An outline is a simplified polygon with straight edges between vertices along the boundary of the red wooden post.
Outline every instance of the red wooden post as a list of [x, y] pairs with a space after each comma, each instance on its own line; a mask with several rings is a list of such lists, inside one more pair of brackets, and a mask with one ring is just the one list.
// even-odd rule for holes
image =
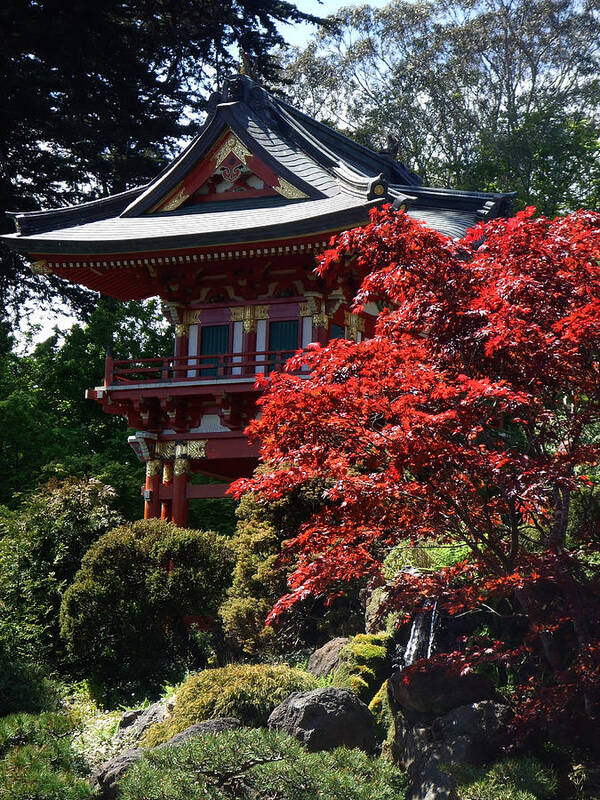
[[184, 361], [178, 359], [184, 359], [188, 356], [189, 340], [189, 329], [187, 325], [178, 323], [175, 327], [175, 350], [174, 354], [175, 360], [173, 376], [175, 380], [180, 380], [186, 377], [187, 371], [187, 365]]
[[188, 506], [189, 504], [187, 494], [189, 466], [189, 460], [185, 457], [176, 457], [174, 466], [173, 489], [172, 512], [172, 521], [179, 527], [187, 527], [188, 521]]
[[156, 518], [160, 516], [160, 482], [162, 463], [158, 460], [151, 460], [146, 463], [146, 475], [144, 497], [145, 502], [144, 515], [144, 519]]
[[[170, 462], [164, 462], [163, 466], [162, 481], [162, 486], [167, 487], [171, 486], [173, 479], [173, 463], [169, 461]], [[170, 521], [172, 516], [172, 500], [164, 497], [161, 501], [161, 519]]]

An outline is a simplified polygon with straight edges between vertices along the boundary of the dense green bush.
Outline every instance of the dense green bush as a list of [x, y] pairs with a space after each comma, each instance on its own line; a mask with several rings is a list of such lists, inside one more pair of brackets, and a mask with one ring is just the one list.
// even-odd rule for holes
[[172, 716], [165, 721], [152, 727], [144, 739], [145, 746], [152, 746], [166, 740], [195, 723], [216, 717], [237, 717], [244, 724], [250, 726], [264, 726], [271, 711], [292, 692], [314, 689], [318, 685], [314, 677], [306, 672], [283, 665], [258, 664], [254, 665], [232, 664], [221, 668], [205, 670], [188, 678], [178, 690]]
[[42, 714], [38, 716], [19, 714], [0, 719], [0, 797], [12, 800], [80, 800], [93, 796], [90, 786], [77, 775], [77, 762], [72, 750], [70, 734], [74, 731], [74, 721], [66, 714]]
[[201, 666], [202, 653], [196, 646], [196, 638], [183, 621], [185, 616], [200, 616], [207, 625], [214, 619], [230, 580], [232, 557], [227, 540], [214, 533], [180, 529], [161, 520], [146, 520], [119, 527], [105, 535], [90, 548], [73, 583], [65, 593], [61, 610], [61, 631], [70, 653], [84, 673], [100, 686], [125, 691], [155, 691], [167, 680], [179, 680], [186, 669]]
[[458, 790], [459, 800], [527, 800], [556, 800], [559, 796], [557, 792], [557, 778], [553, 771], [529, 755], [518, 758], [512, 758], [486, 766], [478, 767], [461, 764], [452, 765], [449, 770], [459, 785]]
[[390, 636], [387, 632], [373, 634], [359, 634], [352, 638], [348, 644], [344, 646], [340, 653], [340, 664], [333, 674], [332, 679], [332, 685], [351, 689], [362, 701], [368, 704], [373, 698], [385, 677], [386, 670], [388, 665], [387, 652]]
[[150, 753], [128, 771], [121, 784], [123, 800], [246, 800], [366, 800], [401, 800], [406, 790], [406, 782], [402, 773], [383, 759], [371, 759], [361, 751], [340, 749], [329, 753], [307, 753], [297, 741], [283, 733], [260, 730], [242, 730], [197, 738], [179, 747], [162, 749]]
[[236, 512], [238, 521], [233, 541], [236, 557], [232, 584], [227, 598], [220, 611], [225, 633], [246, 653], [253, 654], [266, 651], [285, 652], [304, 646], [313, 646], [335, 636], [355, 633], [362, 628], [363, 620], [358, 587], [345, 585], [343, 597], [327, 606], [322, 600], [311, 600], [300, 604], [281, 619], [276, 626], [265, 626], [265, 619], [275, 603], [287, 590], [287, 578], [295, 566], [290, 561], [280, 559], [282, 544], [296, 535], [301, 524], [311, 517], [323, 504], [323, 485], [316, 484], [293, 491], [286, 499], [267, 504], [259, 504], [251, 493], [243, 496]]
[[[59, 483], [55, 479], [24, 500], [18, 512], [0, 508], [0, 684], [7, 685], [13, 701], [0, 701], [0, 706], [8, 710], [35, 710], [41, 706], [32, 697], [38, 694], [35, 677], [42, 667], [51, 672], [65, 668], [66, 655], [59, 634], [59, 613], [62, 595], [80, 567], [83, 556], [91, 544], [110, 529], [121, 522], [121, 516], [112, 508], [115, 498], [112, 488], [95, 480], [69, 480]], [[18, 701], [18, 686], [23, 681], [32, 688], [31, 700], [22, 692], [24, 702]]]

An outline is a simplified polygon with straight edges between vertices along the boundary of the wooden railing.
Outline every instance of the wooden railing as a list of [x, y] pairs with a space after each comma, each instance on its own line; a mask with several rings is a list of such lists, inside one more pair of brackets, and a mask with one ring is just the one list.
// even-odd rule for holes
[[297, 351], [287, 350], [285, 351], [261, 351], [239, 354], [225, 354], [143, 359], [114, 360], [111, 356], [107, 356], [105, 366], [105, 386], [162, 382], [210, 380], [222, 380], [251, 377], [281, 369], [286, 360]]

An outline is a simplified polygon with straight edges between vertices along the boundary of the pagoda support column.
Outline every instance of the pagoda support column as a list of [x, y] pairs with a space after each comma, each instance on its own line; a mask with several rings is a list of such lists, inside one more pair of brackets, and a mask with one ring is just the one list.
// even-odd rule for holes
[[313, 341], [325, 346], [329, 340], [329, 318], [327, 314], [323, 312], [312, 315], [312, 319]]
[[160, 516], [160, 495], [159, 497], [160, 484], [161, 462], [155, 459], [146, 462], [146, 473], [144, 497], [145, 501], [144, 514], [145, 519], [156, 518]]
[[[173, 463], [170, 461], [164, 461], [162, 469], [162, 486], [167, 487], [171, 487], [173, 480]], [[172, 500], [164, 498], [161, 502], [161, 508], [160, 515], [162, 520], [170, 521], [172, 516]]]
[[[177, 324], [175, 327], [175, 352], [174, 350], [175, 359], [187, 359], [189, 352], [189, 327], [185, 324]], [[187, 365], [184, 361], [175, 360], [174, 379], [179, 380], [186, 377], [187, 371]]]
[[179, 527], [187, 527], [188, 521], [188, 506], [189, 504], [187, 496], [188, 480], [190, 465], [189, 459], [185, 457], [176, 457], [174, 464], [173, 488], [172, 511], [172, 521]]

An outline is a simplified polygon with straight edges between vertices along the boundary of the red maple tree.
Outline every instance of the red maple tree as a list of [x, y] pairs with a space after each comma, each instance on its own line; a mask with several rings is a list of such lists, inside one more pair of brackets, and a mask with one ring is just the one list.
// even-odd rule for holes
[[[528, 629], [522, 640], [469, 641], [455, 651], [436, 656], [464, 671], [487, 659], [512, 663], [521, 684], [516, 690], [518, 721], [594, 721], [600, 695], [600, 539], [594, 477], [600, 454], [600, 215], [581, 211], [555, 220], [534, 216], [533, 209], [476, 226], [460, 241], [452, 240], [389, 208], [373, 212], [370, 225], [338, 235], [322, 257], [318, 272], [333, 283], [353, 269], [361, 282], [353, 308], [375, 301], [381, 309], [373, 338], [361, 342], [337, 340], [294, 357], [287, 372], [270, 377], [262, 403], [262, 418], [251, 424], [249, 433], [260, 440], [268, 472], [236, 483], [236, 494], [251, 490], [267, 503], [316, 478], [327, 485], [322, 508], [287, 545], [285, 553], [296, 562], [287, 593], [270, 614], [273, 620], [308, 595], [333, 597], [349, 580], [382, 579], [384, 557], [401, 541], [467, 544], [471, 557], [457, 565], [429, 573], [400, 572], [389, 587], [387, 606], [414, 612], [435, 598], [451, 615], [484, 607], [523, 618]], [[290, 373], [304, 365], [310, 368], [309, 376]]]

